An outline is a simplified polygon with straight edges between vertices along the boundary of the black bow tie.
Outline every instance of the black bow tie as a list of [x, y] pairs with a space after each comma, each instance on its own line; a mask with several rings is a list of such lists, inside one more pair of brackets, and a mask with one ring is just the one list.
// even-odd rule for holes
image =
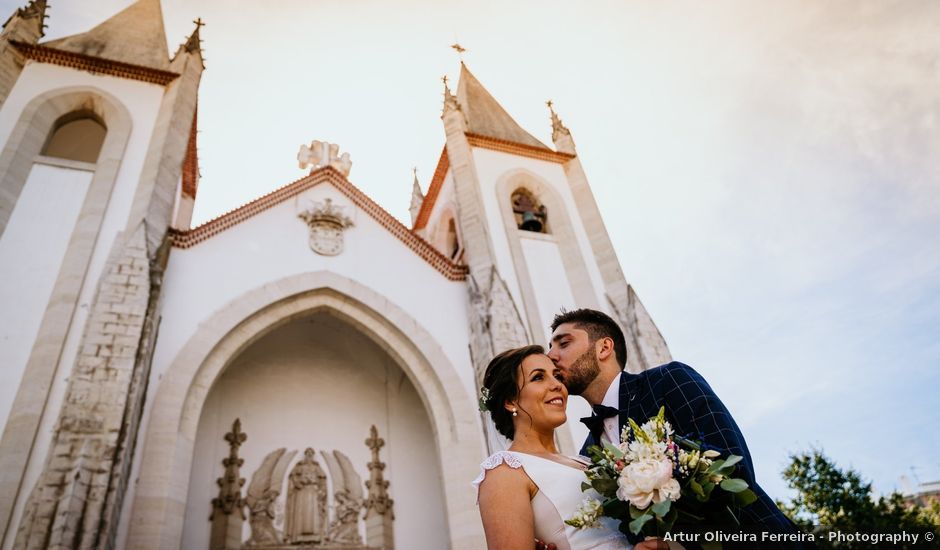
[[604, 421], [608, 418], [619, 416], [620, 411], [616, 408], [603, 405], [592, 405], [594, 415], [587, 417], [581, 418], [580, 421], [585, 424], [588, 428], [595, 441], [599, 444], [601, 440], [601, 436], [604, 432]]

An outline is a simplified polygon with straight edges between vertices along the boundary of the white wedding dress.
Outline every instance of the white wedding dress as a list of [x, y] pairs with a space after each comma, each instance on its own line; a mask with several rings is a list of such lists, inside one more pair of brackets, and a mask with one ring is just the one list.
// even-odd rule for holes
[[487, 471], [504, 464], [514, 468], [523, 468], [526, 474], [539, 489], [531, 501], [535, 525], [535, 538], [548, 543], [554, 543], [558, 550], [631, 550], [632, 546], [623, 534], [617, 530], [617, 522], [609, 518], [602, 518], [600, 527], [579, 530], [563, 522], [575, 515], [587, 495], [598, 496], [593, 490], [587, 493], [581, 491], [581, 483], [587, 480], [582, 470], [537, 456], [511, 451], [499, 451], [486, 459], [481, 465], [481, 475], [472, 482], [478, 493]]

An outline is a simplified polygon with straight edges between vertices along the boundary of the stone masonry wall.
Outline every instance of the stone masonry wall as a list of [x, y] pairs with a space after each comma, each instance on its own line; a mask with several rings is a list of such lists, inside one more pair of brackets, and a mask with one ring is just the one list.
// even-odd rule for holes
[[31, 494], [16, 539], [16, 548], [104, 548], [113, 544], [113, 529], [101, 529], [113, 521], [105, 512], [115, 508], [126, 481], [127, 467], [130, 460], [125, 424], [129, 416], [133, 418], [146, 379], [144, 371], [150, 357], [141, 357], [142, 339], [153, 321], [151, 271], [147, 250], [145, 229], [142, 223], [133, 233], [120, 235], [116, 240], [102, 276], [67, 390], [43, 472]]

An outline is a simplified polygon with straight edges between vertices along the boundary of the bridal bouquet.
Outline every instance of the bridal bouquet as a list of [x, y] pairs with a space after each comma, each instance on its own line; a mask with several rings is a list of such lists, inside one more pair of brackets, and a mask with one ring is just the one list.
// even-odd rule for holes
[[661, 536], [679, 526], [738, 524], [732, 508], [745, 506], [758, 499], [744, 480], [732, 477], [737, 463], [743, 458], [734, 454], [724, 458], [715, 450], [704, 450], [702, 443], [676, 435], [665, 417], [665, 409], [661, 407], [657, 415], [639, 427], [631, 418], [623, 430], [620, 445], [593, 446], [588, 449], [593, 464], [585, 471], [589, 482], [582, 483], [582, 491], [596, 490], [602, 500], [588, 496], [575, 516], [565, 522], [579, 529], [594, 527], [602, 516], [620, 520], [620, 531], [639, 536]]

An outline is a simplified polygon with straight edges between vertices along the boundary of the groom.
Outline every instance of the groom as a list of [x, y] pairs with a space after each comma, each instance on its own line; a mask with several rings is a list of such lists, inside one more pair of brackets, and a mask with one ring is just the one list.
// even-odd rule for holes
[[[700, 374], [685, 364], [673, 362], [634, 375], [624, 371], [627, 356], [624, 336], [618, 325], [606, 314], [588, 308], [558, 314], [553, 321], [549, 357], [561, 371], [570, 394], [581, 396], [591, 404], [596, 414], [582, 420], [591, 431], [580, 452], [585, 455], [589, 446], [605, 442], [620, 443], [620, 434], [629, 417], [640, 423], [656, 415], [661, 406], [665, 406], [666, 416], [677, 434], [700, 440], [723, 454], [734, 454], [743, 457], [736, 474], [747, 482], [758, 498], [756, 502], [739, 510], [737, 515], [743, 527], [775, 533], [798, 533], [795, 526], [756, 483], [752, 461], [742, 434], [728, 410]], [[798, 544], [786, 547], [800, 548]]]

